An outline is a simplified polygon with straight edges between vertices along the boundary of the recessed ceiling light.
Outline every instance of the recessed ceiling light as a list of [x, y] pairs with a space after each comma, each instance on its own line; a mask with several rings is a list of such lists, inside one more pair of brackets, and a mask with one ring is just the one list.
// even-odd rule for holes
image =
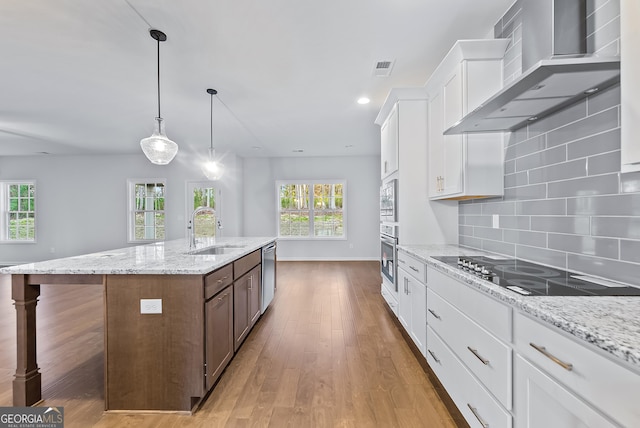
[[364, 105], [369, 103], [370, 101], [370, 99], [366, 97], [362, 97], [357, 100], [358, 105], [359, 104]]

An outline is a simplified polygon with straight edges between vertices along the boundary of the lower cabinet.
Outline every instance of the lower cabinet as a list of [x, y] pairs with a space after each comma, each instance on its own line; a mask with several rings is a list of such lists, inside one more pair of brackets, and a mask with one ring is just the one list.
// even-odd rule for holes
[[515, 362], [516, 418], [516, 427], [538, 428], [559, 427], [618, 427], [577, 396], [564, 387], [547, 374], [535, 367], [525, 359], [518, 355]]
[[234, 349], [237, 350], [249, 333], [251, 329], [260, 316], [260, 304], [261, 300], [260, 289], [260, 285], [261, 265], [258, 265], [235, 281], [233, 286], [234, 292]]
[[[640, 407], [637, 402], [640, 395], [640, 375], [630, 370], [598, 352], [571, 338], [566, 337], [565, 333], [520, 313], [514, 315], [514, 343], [517, 354], [515, 372], [515, 400], [518, 425], [531, 428], [548, 426], [546, 417], [555, 417], [554, 426], [604, 427], [613, 426], [640, 426]], [[538, 414], [540, 410], [548, 407], [547, 416]]]
[[[484, 388], [431, 327], [427, 327], [427, 362], [443, 385], [465, 419], [470, 426], [479, 428], [494, 427], [512, 428], [512, 415], [502, 407]], [[551, 427], [560, 425], [548, 425]]]
[[205, 302], [205, 343], [206, 369], [205, 386], [207, 390], [213, 386], [234, 354], [233, 318], [234, 316], [233, 312], [234, 308], [233, 303], [233, 286], [226, 286], [228, 287]]
[[426, 356], [426, 303], [427, 299], [426, 292], [426, 285], [416, 279], [402, 269], [398, 269], [398, 319], [422, 354]]

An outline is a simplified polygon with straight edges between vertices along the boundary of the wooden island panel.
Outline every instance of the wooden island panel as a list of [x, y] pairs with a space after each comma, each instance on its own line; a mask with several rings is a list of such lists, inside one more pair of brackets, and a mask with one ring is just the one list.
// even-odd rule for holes
[[[107, 275], [105, 290], [105, 409], [110, 410], [142, 410], [191, 411], [205, 394], [204, 375], [204, 321], [203, 294], [204, 281], [202, 275]], [[162, 314], [141, 314], [141, 299], [162, 299]]]

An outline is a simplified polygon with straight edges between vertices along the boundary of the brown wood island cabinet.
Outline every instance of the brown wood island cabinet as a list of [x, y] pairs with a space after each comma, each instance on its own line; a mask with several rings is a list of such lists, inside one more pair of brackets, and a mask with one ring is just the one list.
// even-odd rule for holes
[[[105, 362], [106, 410], [164, 410], [189, 412], [195, 410], [216, 382], [260, 316], [260, 302], [261, 250], [259, 249], [206, 275], [107, 275], [105, 287], [106, 337]], [[161, 302], [161, 314], [140, 313], [143, 299], [154, 299]]]

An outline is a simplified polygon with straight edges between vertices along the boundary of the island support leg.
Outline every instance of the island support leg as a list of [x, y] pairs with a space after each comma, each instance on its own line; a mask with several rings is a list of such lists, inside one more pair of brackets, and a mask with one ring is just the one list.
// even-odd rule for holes
[[41, 401], [41, 376], [36, 359], [36, 309], [37, 299], [40, 294], [40, 285], [28, 285], [27, 276], [13, 274], [12, 279], [12, 297], [15, 302], [17, 326], [17, 367], [13, 384], [13, 406], [29, 406]]

